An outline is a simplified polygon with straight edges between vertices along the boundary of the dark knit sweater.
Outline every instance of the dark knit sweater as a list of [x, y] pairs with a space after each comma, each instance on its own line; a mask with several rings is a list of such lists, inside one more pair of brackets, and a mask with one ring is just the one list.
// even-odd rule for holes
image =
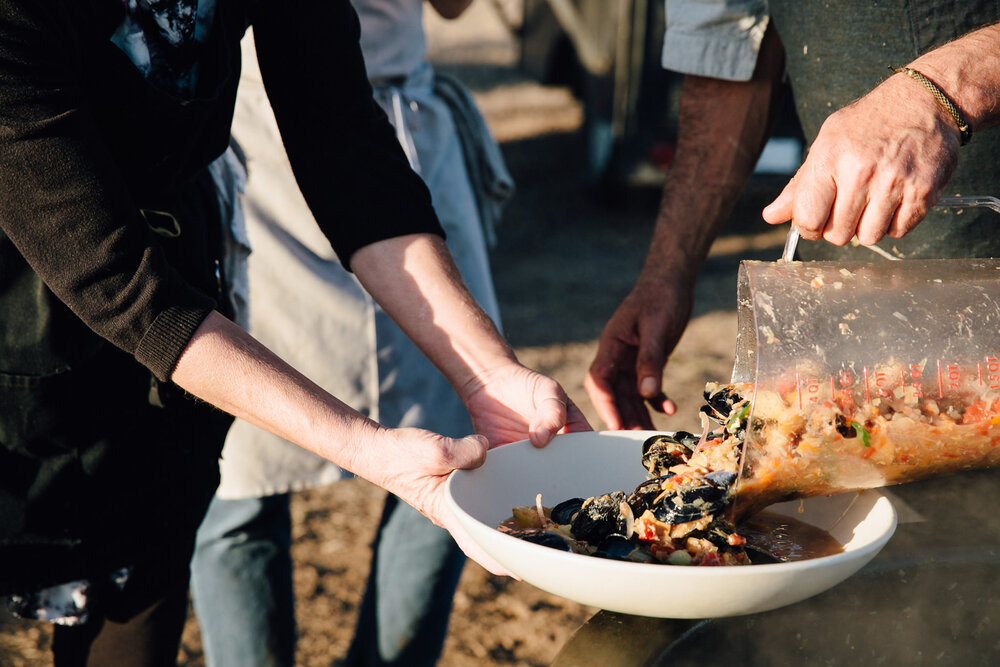
[[281, 0], [219, 0], [213, 34], [207, 48], [198, 100], [183, 102], [154, 89], [108, 39], [122, 19], [120, 0], [1, 0], [0, 5], [0, 228], [47, 286], [95, 332], [136, 357], [161, 379], [167, 379], [180, 353], [213, 303], [174, 272], [137, 212], [143, 205], [152, 208], [226, 148], [239, 70], [239, 40], [247, 24], [253, 24], [260, 68], [296, 176], [316, 219], [347, 267], [353, 251], [374, 241], [409, 232], [441, 233], [423, 183], [412, 173], [385, 117], [372, 100], [358, 43], [359, 25], [348, 0], [288, 2]]
[[[359, 247], [392, 236], [425, 232], [442, 234], [423, 183], [410, 169], [390, 125], [372, 100], [359, 46], [359, 24], [348, 0], [216, 0], [215, 20], [201, 56], [194, 99], [179, 100], [154, 87], [110, 39], [123, 18], [122, 0], [0, 0], [0, 594], [101, 575], [128, 564], [145, 563], [155, 568], [186, 563], [197, 526], [218, 483], [218, 457], [229, 418], [187, 399], [166, 383], [182, 350], [215, 304], [218, 215], [214, 190], [204, 168], [227, 148], [240, 66], [239, 41], [249, 24], [254, 27], [259, 64], [290, 160], [313, 214], [346, 266]], [[169, 211], [179, 221], [181, 235], [168, 239], [151, 231], [139, 209]]]

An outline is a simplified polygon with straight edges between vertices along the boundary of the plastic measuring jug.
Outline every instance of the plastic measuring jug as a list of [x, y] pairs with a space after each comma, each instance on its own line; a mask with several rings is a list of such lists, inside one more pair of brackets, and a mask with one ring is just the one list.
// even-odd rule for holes
[[804, 262], [742, 262], [738, 279], [738, 339], [732, 382], [752, 397], [736, 499], [743, 511], [786, 499], [883, 486], [1000, 463], [1000, 259], [944, 259], [870, 263]]

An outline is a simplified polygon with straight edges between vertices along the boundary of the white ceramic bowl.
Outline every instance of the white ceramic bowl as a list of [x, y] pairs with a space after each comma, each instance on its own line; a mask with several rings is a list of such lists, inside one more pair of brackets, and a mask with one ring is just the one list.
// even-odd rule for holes
[[615, 561], [558, 551], [505, 535], [494, 528], [511, 515], [512, 507], [533, 504], [537, 493], [542, 493], [542, 503], [549, 507], [571, 497], [586, 497], [618, 490], [629, 492], [646, 477], [640, 461], [642, 442], [655, 432], [633, 431], [609, 431], [559, 435], [545, 448], [538, 450], [525, 440], [492, 450], [481, 469], [454, 472], [446, 486], [449, 504], [473, 540], [513, 574], [543, 590], [580, 603], [622, 613], [665, 618], [711, 618], [760, 612], [795, 603], [831, 588], [855, 573], [877, 554], [895, 531], [896, 514], [888, 499], [875, 490], [780, 504], [768, 508], [824, 529], [845, 547], [843, 553], [802, 561], [762, 565], [717, 567], [688, 567]]

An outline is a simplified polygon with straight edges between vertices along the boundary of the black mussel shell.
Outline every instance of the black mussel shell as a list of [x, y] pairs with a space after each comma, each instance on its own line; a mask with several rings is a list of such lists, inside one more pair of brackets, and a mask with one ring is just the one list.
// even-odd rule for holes
[[700, 436], [695, 435], [685, 431], [676, 431], [673, 435], [674, 440], [686, 446], [688, 449], [693, 450], [700, 440]]
[[742, 547], [738, 545], [734, 546], [729, 543], [729, 538], [730, 534], [737, 532], [730, 522], [723, 519], [716, 518], [704, 531], [695, 531], [691, 533], [692, 536], [702, 538], [707, 540], [717, 547], [722, 552], [742, 551]]
[[529, 542], [563, 551], [571, 551], [571, 548], [567, 540], [551, 532], [537, 529], [510, 530], [507, 534]]
[[743, 549], [751, 563], [755, 565], [779, 563], [783, 561], [781, 559], [766, 551], [757, 547], [748, 544], [743, 546]]
[[612, 493], [586, 499], [573, 520], [571, 530], [575, 538], [582, 540], [594, 545], [599, 544], [611, 533], [626, 533], [628, 529], [627, 524], [627, 517], [622, 515], [621, 505], [625, 500], [625, 494], [620, 490]]
[[699, 412], [705, 414], [709, 419], [717, 424], [724, 425], [728, 421], [726, 417], [720, 415], [715, 409], [708, 405], [702, 405]]
[[551, 509], [550, 519], [554, 522], [562, 525], [571, 524], [575, 515], [580, 509], [584, 501], [584, 498], [571, 498], [558, 504]]
[[[643, 455], [647, 454], [651, 448], [657, 446], [662, 447], [668, 444], [680, 445], [689, 450], [693, 449], [693, 446], [680, 439], [674, 434], [661, 433], [651, 436], [644, 441], [641, 450]], [[693, 442], [696, 444], [698, 440], [696, 437]], [[686, 432], [677, 432], [681, 434]]]
[[666, 436], [656, 436], [644, 442], [641, 463], [651, 475], [658, 476], [666, 474], [672, 466], [679, 465], [687, 462], [692, 451], [684, 445]]
[[857, 431], [846, 419], [843, 415], [838, 414], [836, 417], [836, 429], [840, 435], [841, 435], [845, 438], [852, 438], [857, 437]]
[[716, 513], [723, 509], [728, 501], [730, 496], [729, 486], [718, 486], [710, 482], [707, 477], [705, 481], [683, 486], [668, 496], [652, 510], [656, 519], [665, 523], [674, 524], [685, 523], [697, 520]]
[[713, 471], [705, 475], [704, 479], [714, 486], [720, 488], [727, 489], [735, 483], [737, 476], [735, 472], [721, 471]]
[[631, 541], [622, 534], [613, 533], [609, 535], [602, 541], [593, 555], [599, 557], [614, 560], [628, 560], [628, 557], [635, 552], [638, 547]]
[[730, 387], [724, 386], [712, 391], [706, 389], [703, 395], [706, 402], [713, 409], [722, 417], [728, 417], [732, 410], [733, 406], [742, 401], [742, 397]]
[[672, 476], [663, 476], [647, 480], [639, 484], [633, 492], [628, 496], [627, 501], [630, 506], [635, 517], [639, 517], [647, 510], [651, 508], [654, 500], [662, 491], [661, 485], [663, 481], [670, 478]]

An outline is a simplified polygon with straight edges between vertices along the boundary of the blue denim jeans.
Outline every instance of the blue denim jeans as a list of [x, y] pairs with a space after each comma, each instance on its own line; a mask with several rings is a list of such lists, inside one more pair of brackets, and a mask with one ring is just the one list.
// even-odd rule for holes
[[446, 530], [436, 526], [409, 505], [392, 495], [388, 495], [373, 546], [372, 573], [369, 577], [354, 638], [344, 665], [353, 666], [379, 666], [418, 667], [435, 665], [442, 650], [454, 596], [465, 561], [465, 556]]
[[[215, 498], [198, 533], [198, 542], [192, 564], [192, 593], [208, 667], [294, 665], [295, 627], [290, 555], [290, 520], [287, 493], [261, 498], [230, 500]], [[373, 562], [354, 638], [345, 664], [354, 665], [433, 665], [439, 657], [445, 637], [454, 593], [466, 558], [446, 531], [437, 527], [405, 503], [390, 495], [387, 499], [373, 546]]]
[[294, 664], [295, 631], [291, 560], [290, 556], [291, 528], [288, 495], [232, 500], [214, 498], [199, 529], [192, 563], [191, 586], [194, 607], [200, 624], [206, 663], [212, 667], [239, 666], [290, 666]]

